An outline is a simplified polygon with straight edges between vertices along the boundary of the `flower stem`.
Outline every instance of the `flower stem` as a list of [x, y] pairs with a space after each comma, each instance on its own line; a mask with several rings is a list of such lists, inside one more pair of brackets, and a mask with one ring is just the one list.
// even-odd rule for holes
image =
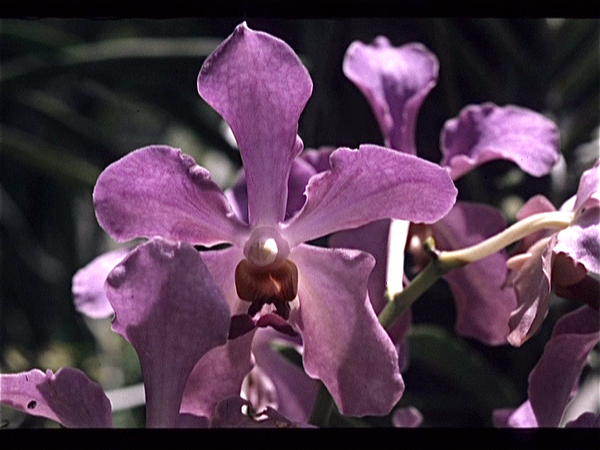
[[425, 292], [445, 273], [453, 267], [442, 265], [435, 256], [428, 264], [407, 286], [390, 301], [387, 304], [378, 316], [380, 322], [384, 328], [389, 329], [397, 318], [399, 317]]
[[379, 314], [379, 321], [388, 331], [395, 321], [399, 317], [425, 292], [440, 278], [449, 271], [484, 258], [500, 250], [530, 234], [543, 229], [563, 229], [569, 226], [573, 218], [573, 212], [554, 212], [535, 214], [520, 221], [496, 235], [473, 246], [458, 250], [450, 251], [438, 251], [433, 248], [429, 250], [433, 257], [428, 264], [402, 291], [394, 296]]
[[564, 229], [570, 225], [574, 214], [570, 212], [558, 212], [541, 213], [530, 216], [518, 222], [496, 235], [473, 246], [463, 249], [452, 251], [443, 251], [438, 254], [438, 260], [444, 264], [460, 266], [479, 260], [496, 252], [532, 233], [544, 229]]

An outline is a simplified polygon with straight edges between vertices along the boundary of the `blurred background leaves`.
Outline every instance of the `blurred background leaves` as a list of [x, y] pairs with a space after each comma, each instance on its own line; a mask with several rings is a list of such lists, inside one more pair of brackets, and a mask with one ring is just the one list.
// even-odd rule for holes
[[[4, 373], [37, 367], [57, 369], [64, 365], [78, 366], [109, 389], [141, 381], [135, 353], [117, 336], [110, 334], [110, 321], [91, 324], [74, 311], [71, 293], [71, 278], [76, 270], [115, 245], [96, 223], [91, 197], [96, 178], [106, 166], [136, 148], [157, 143], [181, 148], [210, 170], [214, 180], [224, 188], [230, 184], [241, 160], [218, 115], [197, 96], [196, 79], [203, 60], [243, 19], [227, 18], [97, 20], [80, 18], [4, 19], [0, 21], [0, 184], [1, 293], [0, 366]], [[324, 145], [356, 147], [365, 142], [383, 142], [374, 117], [364, 97], [342, 74], [343, 54], [353, 40], [370, 42], [377, 35], [386, 35], [395, 46], [419, 40], [437, 55], [441, 64], [438, 84], [423, 104], [417, 124], [417, 147], [420, 156], [437, 163], [440, 159], [439, 138], [443, 124], [470, 103], [516, 104], [546, 114], [560, 126], [563, 162], [551, 175], [537, 179], [523, 174], [507, 163], [493, 161], [459, 180], [460, 199], [484, 202], [501, 208], [510, 222], [524, 200], [537, 193], [547, 195], [557, 206], [575, 192], [580, 174], [598, 157], [598, 132], [600, 102], [599, 23], [598, 19], [483, 19], [473, 18], [431, 19], [344, 19], [302, 19], [246, 18], [250, 27], [282, 38], [299, 54], [313, 78], [314, 92], [300, 120], [299, 133], [308, 149]], [[442, 281], [414, 306], [415, 322], [435, 326], [412, 333], [411, 342], [421, 354], [408, 369], [406, 400], [425, 410], [425, 425], [491, 425], [489, 414], [494, 407], [515, 406], [526, 397], [527, 375], [536, 362], [555, 321], [569, 306], [554, 298], [555, 306], [539, 335], [521, 349], [491, 348], [454, 336], [454, 305]], [[443, 407], [433, 385], [444, 391], [440, 379], [453, 384], [450, 408]], [[120, 426], [137, 426], [143, 415], [135, 411], [116, 420]], [[457, 361], [469, 361], [477, 367], [472, 380], [459, 376], [464, 367]], [[497, 374], [504, 387], [480, 385], [492, 372]], [[457, 415], [455, 407], [468, 403], [476, 410], [471, 414]], [[455, 358], [458, 377], [448, 376]], [[40, 420], [28, 419], [30, 427], [46, 423]], [[435, 357], [441, 355], [455, 355], [450, 360]]]

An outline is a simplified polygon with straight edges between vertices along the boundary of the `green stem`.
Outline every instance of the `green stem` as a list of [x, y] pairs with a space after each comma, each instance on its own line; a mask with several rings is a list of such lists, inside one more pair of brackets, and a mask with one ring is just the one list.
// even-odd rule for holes
[[456, 266], [445, 265], [441, 264], [438, 259], [434, 257], [428, 264], [407, 286], [390, 301], [386, 305], [379, 315], [379, 321], [385, 329], [389, 329], [397, 318], [404, 312], [445, 273]]

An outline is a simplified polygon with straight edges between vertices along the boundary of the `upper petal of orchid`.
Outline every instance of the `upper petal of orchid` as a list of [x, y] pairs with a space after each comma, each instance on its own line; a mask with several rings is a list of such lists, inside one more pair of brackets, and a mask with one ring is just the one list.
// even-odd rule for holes
[[[504, 252], [498, 252], [494, 254], [444, 275], [454, 296], [457, 312], [456, 331], [461, 335], [475, 338], [489, 345], [497, 345], [506, 343], [506, 337], [509, 333], [508, 322], [511, 312], [517, 306], [514, 290], [503, 287], [507, 272], [506, 263], [507, 258]], [[449, 213], [437, 223], [432, 226], [437, 248], [441, 250], [461, 249], [473, 245], [505, 229], [505, 222], [503, 216], [497, 209], [485, 205], [462, 202], [457, 202]]]
[[[309, 180], [316, 172], [315, 168], [308, 162], [301, 158], [295, 158], [292, 164], [290, 174], [288, 181], [288, 196], [285, 217], [287, 219], [294, 215], [303, 205], [306, 199], [304, 193], [305, 188]], [[242, 169], [233, 187], [227, 190], [225, 194], [237, 216], [248, 224], [248, 197], [246, 179]]]
[[54, 375], [50, 369], [45, 373], [38, 369], [15, 374], [0, 374], [0, 403], [14, 408], [31, 415], [43, 417], [53, 420], [68, 428], [101, 428], [112, 427], [111, 410], [110, 402], [100, 385], [91, 381], [83, 372], [78, 369], [68, 367], [58, 370]]
[[206, 352], [226, 342], [230, 323], [230, 310], [221, 290], [202, 261], [199, 253], [191, 245], [183, 243], [172, 243], [159, 238], [155, 238], [136, 248], [109, 274], [106, 284], [106, 294], [115, 312], [112, 329], [126, 338], [137, 351], [144, 378], [147, 410], [147, 427], [175, 426], [178, 419], [183, 390], [193, 367]]
[[541, 176], [547, 174], [559, 158], [559, 134], [557, 126], [551, 121], [540, 114], [527, 109], [511, 105], [502, 107], [489, 103], [479, 105], [471, 105], [464, 108], [457, 117], [446, 122], [441, 138], [441, 147], [443, 155], [440, 165], [449, 167], [452, 178], [456, 179], [485, 162], [497, 159], [509, 160], [516, 164], [525, 172], [534, 176]]
[[221, 189], [211, 179], [207, 170], [197, 165], [191, 157], [184, 154], [179, 150], [164, 146], [151, 146], [134, 151], [107, 167], [98, 178], [93, 195], [98, 223], [115, 239], [121, 241], [137, 237], [150, 237], [159, 236], [169, 239], [205, 245], [211, 245], [222, 242], [243, 242], [247, 226], [237, 219]]
[[371, 105], [383, 133], [385, 145], [409, 154], [416, 154], [415, 141], [415, 127], [418, 111], [425, 98], [437, 82], [439, 64], [437, 58], [420, 43], [412, 43], [393, 48], [387, 38], [379, 35], [370, 46], [357, 41], [350, 45], [346, 53], [343, 64], [343, 72], [363, 93]]
[[353, 250], [329, 249], [301, 245], [291, 250], [290, 258], [297, 265], [299, 274], [298, 289], [299, 306], [292, 310], [290, 320], [301, 333], [304, 345], [303, 361], [306, 373], [312, 377], [321, 379], [331, 394], [342, 414], [356, 416], [388, 414], [402, 395], [404, 386], [399, 370], [397, 352], [391, 340], [379, 323], [367, 296], [367, 280], [374, 263], [373, 257], [366, 253]]
[[429, 223], [434, 222], [445, 215], [455, 202], [457, 191], [446, 170], [434, 164], [417, 157], [374, 145], [361, 145], [359, 149], [340, 148], [331, 154], [330, 159], [331, 169], [314, 175], [310, 180], [306, 189], [307, 200], [303, 207], [284, 227], [283, 233], [290, 247], [333, 232], [356, 227], [384, 218], [390, 218]]
[[302, 141], [296, 136], [299, 117], [312, 92], [312, 82], [308, 72], [292, 49], [284, 42], [266, 33], [250, 30], [244, 22], [236, 27], [235, 31], [207, 58], [202, 67], [198, 79], [198, 92], [203, 99], [221, 114], [230, 127], [236, 139], [244, 165], [248, 188], [249, 220], [252, 225], [272, 225], [283, 220], [286, 208], [288, 178], [292, 161], [302, 150]]
[[555, 427], [559, 425], [561, 418], [568, 403], [573, 396], [590, 352], [600, 340], [600, 323], [598, 319], [598, 310], [585, 306], [562, 317], [556, 324], [552, 335], [545, 348], [542, 356], [530, 375], [529, 380], [529, 398], [539, 425], [543, 427]]
[[93, 319], [98, 319], [110, 317], [114, 312], [106, 296], [104, 289], [105, 281], [109, 273], [128, 253], [132, 249], [126, 248], [121, 248], [116, 250], [110, 251], [97, 257], [84, 267], [78, 270], [73, 277], [72, 282], [72, 291], [75, 307], [77, 311]]

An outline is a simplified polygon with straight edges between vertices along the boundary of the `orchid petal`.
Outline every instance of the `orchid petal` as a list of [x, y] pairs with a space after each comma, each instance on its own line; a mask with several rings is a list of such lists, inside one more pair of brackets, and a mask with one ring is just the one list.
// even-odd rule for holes
[[[385, 306], [387, 302], [385, 298], [386, 284], [386, 274], [388, 247], [388, 235], [391, 221], [387, 219], [383, 219], [354, 229], [346, 230], [335, 233], [330, 237], [329, 242], [330, 247], [337, 248], [343, 248], [360, 250], [368, 253], [374, 256], [376, 263], [369, 277], [368, 286], [368, 294], [376, 314], [380, 313]], [[396, 275], [402, 279], [403, 272]]]
[[93, 195], [98, 222], [115, 240], [122, 241], [137, 237], [152, 237], [156, 236], [198, 244], [211, 245], [222, 242], [242, 242], [247, 226], [237, 219], [222, 191], [211, 179], [207, 170], [197, 165], [192, 158], [179, 150], [164, 146], [151, 146], [134, 151], [107, 167], [98, 178]]
[[600, 428], [600, 415], [589, 412], [583, 412], [580, 416], [573, 420], [569, 422], [565, 425], [565, 428]]
[[[504, 252], [498, 252], [487, 257], [458, 269], [448, 272], [444, 276], [453, 294], [457, 311], [456, 332], [461, 335], [474, 338], [489, 345], [505, 344], [509, 332], [508, 323], [511, 312], [517, 305], [514, 291], [503, 286], [507, 273], [506, 262], [507, 258]], [[463, 202], [457, 202], [449, 213], [432, 227], [437, 249], [448, 250], [464, 248], [474, 245], [489, 237], [505, 229], [505, 222], [501, 213], [496, 209], [486, 205]]]
[[269, 328], [261, 328], [256, 332], [253, 344], [253, 353], [256, 359], [256, 363], [275, 385], [277, 397], [277, 410], [294, 422], [299, 423], [307, 423], [318, 389], [318, 381], [308, 377], [302, 369], [289, 361], [275, 350], [274, 345], [289, 345], [293, 346], [297, 343], [287, 336]]
[[300, 154], [300, 158], [309, 163], [315, 170], [318, 173], [331, 169], [330, 162], [330, 154], [337, 149], [335, 147], [327, 146], [323, 146], [316, 149], [307, 149]]
[[400, 47], [392, 47], [387, 37], [379, 36], [370, 46], [357, 41], [352, 43], [347, 50], [343, 64], [344, 73], [361, 91], [370, 103], [380, 126], [386, 146], [411, 154], [416, 154], [415, 141], [415, 126], [418, 112], [422, 103], [437, 81], [439, 64], [437, 58], [420, 43], [407, 44]]
[[548, 309], [551, 287], [552, 248], [555, 241], [555, 236], [539, 241], [526, 252], [531, 255], [517, 273], [513, 275], [511, 283], [514, 288], [517, 299], [517, 307], [511, 314], [509, 321], [509, 327], [511, 331], [507, 338], [510, 344], [519, 347], [539, 329], [547, 313]]
[[595, 163], [593, 167], [584, 172], [581, 176], [573, 211], [579, 211], [584, 205], [589, 208], [600, 205], [600, 192], [599, 188], [600, 166], [600, 160]]
[[591, 351], [600, 340], [600, 323], [598, 319], [598, 311], [585, 306], [562, 317], [556, 324], [552, 335], [545, 348], [542, 356], [530, 375], [529, 380], [529, 397], [532, 407], [540, 426], [545, 427], [554, 427], [558, 426], [568, 402], [572, 399], [588, 356]]
[[226, 342], [230, 321], [230, 311], [222, 292], [203, 263], [199, 253], [191, 245], [183, 243], [172, 243], [157, 237], [134, 249], [109, 275], [106, 284], [106, 294], [115, 312], [112, 329], [127, 339], [137, 351], [144, 378], [147, 410], [147, 423], [149, 427], [174, 426], [178, 418], [182, 394], [189, 375], [197, 361], [212, 348], [222, 345]]
[[233, 340], [228, 340], [225, 345], [214, 348], [204, 355], [194, 367], [187, 381], [183, 395], [180, 412], [212, 418], [215, 413], [215, 410], [219, 402], [225, 398], [239, 395], [244, 377], [252, 368], [254, 364], [251, 354], [251, 348], [254, 331]]
[[91, 381], [83, 372], [78, 369], [68, 367], [58, 370], [54, 375], [50, 369], [45, 373], [38, 369], [28, 371], [15, 374], [0, 374], [0, 402], [25, 413], [50, 419], [68, 428], [101, 428], [112, 427], [111, 410], [110, 402], [100, 385]]
[[217, 406], [215, 414], [210, 424], [210, 428], [280, 428], [295, 427], [296, 425], [277, 411], [269, 407], [264, 411], [254, 412], [258, 415], [254, 418], [247, 415], [242, 412], [242, 407], [252, 408], [250, 402], [240, 397], [232, 397], [224, 400]]
[[[285, 217], [287, 219], [294, 215], [303, 205], [305, 201], [304, 191], [310, 177], [317, 172], [310, 163], [300, 158], [296, 158], [292, 163], [288, 184], [288, 196]], [[225, 194], [237, 216], [246, 223], [248, 222], [248, 203], [246, 179], [242, 170], [232, 188], [226, 191]]]
[[538, 423], [533, 411], [529, 399], [516, 409], [498, 409], [493, 411], [493, 422], [496, 427], [505, 428], [507, 427], [512, 428], [538, 428]]
[[397, 352], [391, 340], [379, 323], [367, 296], [367, 279], [374, 265], [374, 258], [367, 253], [350, 250], [330, 249], [301, 245], [291, 250], [290, 259], [297, 265], [299, 274], [298, 290], [299, 306], [292, 310], [290, 321], [301, 333], [304, 344], [303, 360], [306, 373], [311, 377], [321, 379], [331, 394], [342, 414], [356, 416], [388, 414], [402, 395], [404, 386], [399, 370]]
[[511, 105], [500, 107], [490, 103], [479, 105], [471, 105], [464, 108], [457, 117], [446, 122], [441, 138], [443, 158], [440, 164], [449, 167], [451, 177], [455, 180], [476, 167], [488, 161], [499, 159], [509, 160], [518, 165], [524, 172], [537, 177], [547, 174], [559, 159], [559, 134], [557, 126], [551, 121], [540, 114], [527, 109]]
[[374, 145], [363, 145], [357, 150], [341, 148], [332, 153], [330, 159], [331, 169], [313, 176], [310, 180], [306, 189], [307, 200], [303, 207], [284, 227], [284, 237], [288, 240], [290, 247], [333, 232], [356, 227], [384, 218], [394, 218], [416, 222], [431, 223], [444, 216], [455, 202], [457, 191], [445, 170], [434, 164], [410, 155]]
[[[225, 345], [212, 349], [196, 364], [186, 384], [181, 405], [181, 412], [210, 417], [214, 415], [217, 404], [225, 398], [239, 395], [244, 377], [252, 369], [254, 362], [251, 353], [251, 349], [254, 332], [251, 332], [232, 340], [228, 340]], [[205, 251], [201, 253], [203, 260], [214, 279], [221, 289], [227, 300], [233, 316], [245, 313], [248, 308], [248, 303], [240, 300], [236, 294], [234, 273], [236, 266], [243, 257], [242, 250], [234, 246], [223, 250]]]
[[72, 284], [72, 292], [74, 299], [75, 309], [86, 316], [94, 319], [98, 319], [110, 317], [114, 312], [108, 300], [104, 291], [104, 283], [109, 273], [128, 253], [132, 249], [126, 248], [122, 248], [105, 253], [99, 256], [93, 260], [86, 266], [78, 270], [73, 277]]
[[[527, 200], [527, 202], [521, 207], [516, 216], [519, 221], [520, 221], [535, 214], [557, 211], [554, 206], [547, 198], [542, 195], [535, 195]], [[530, 234], [522, 239], [518, 245], [518, 249], [517, 252], [525, 251], [539, 240], [550, 236], [556, 232], [555, 230], [547, 230], [541, 230]]]
[[419, 410], [414, 407], [405, 407], [403, 408], [397, 408], [394, 412], [392, 416], [392, 423], [394, 427], [403, 428], [415, 428], [420, 426], [423, 421], [423, 417]]
[[302, 151], [302, 141], [296, 136], [299, 117], [312, 92], [312, 82], [308, 72], [292, 49], [284, 42], [266, 33], [250, 30], [244, 22], [236, 27], [235, 31], [207, 58], [202, 67], [198, 79], [198, 92], [203, 99], [221, 114], [230, 127], [236, 139], [245, 169], [248, 188], [249, 218], [252, 225], [271, 225], [284, 220], [286, 206], [288, 178], [292, 161]]
[[553, 250], [555, 254], [563, 253], [570, 257], [572, 260], [583, 265], [587, 271], [600, 274], [600, 206], [586, 210], [583, 214], [579, 214], [573, 224], [557, 233], [557, 241]]

